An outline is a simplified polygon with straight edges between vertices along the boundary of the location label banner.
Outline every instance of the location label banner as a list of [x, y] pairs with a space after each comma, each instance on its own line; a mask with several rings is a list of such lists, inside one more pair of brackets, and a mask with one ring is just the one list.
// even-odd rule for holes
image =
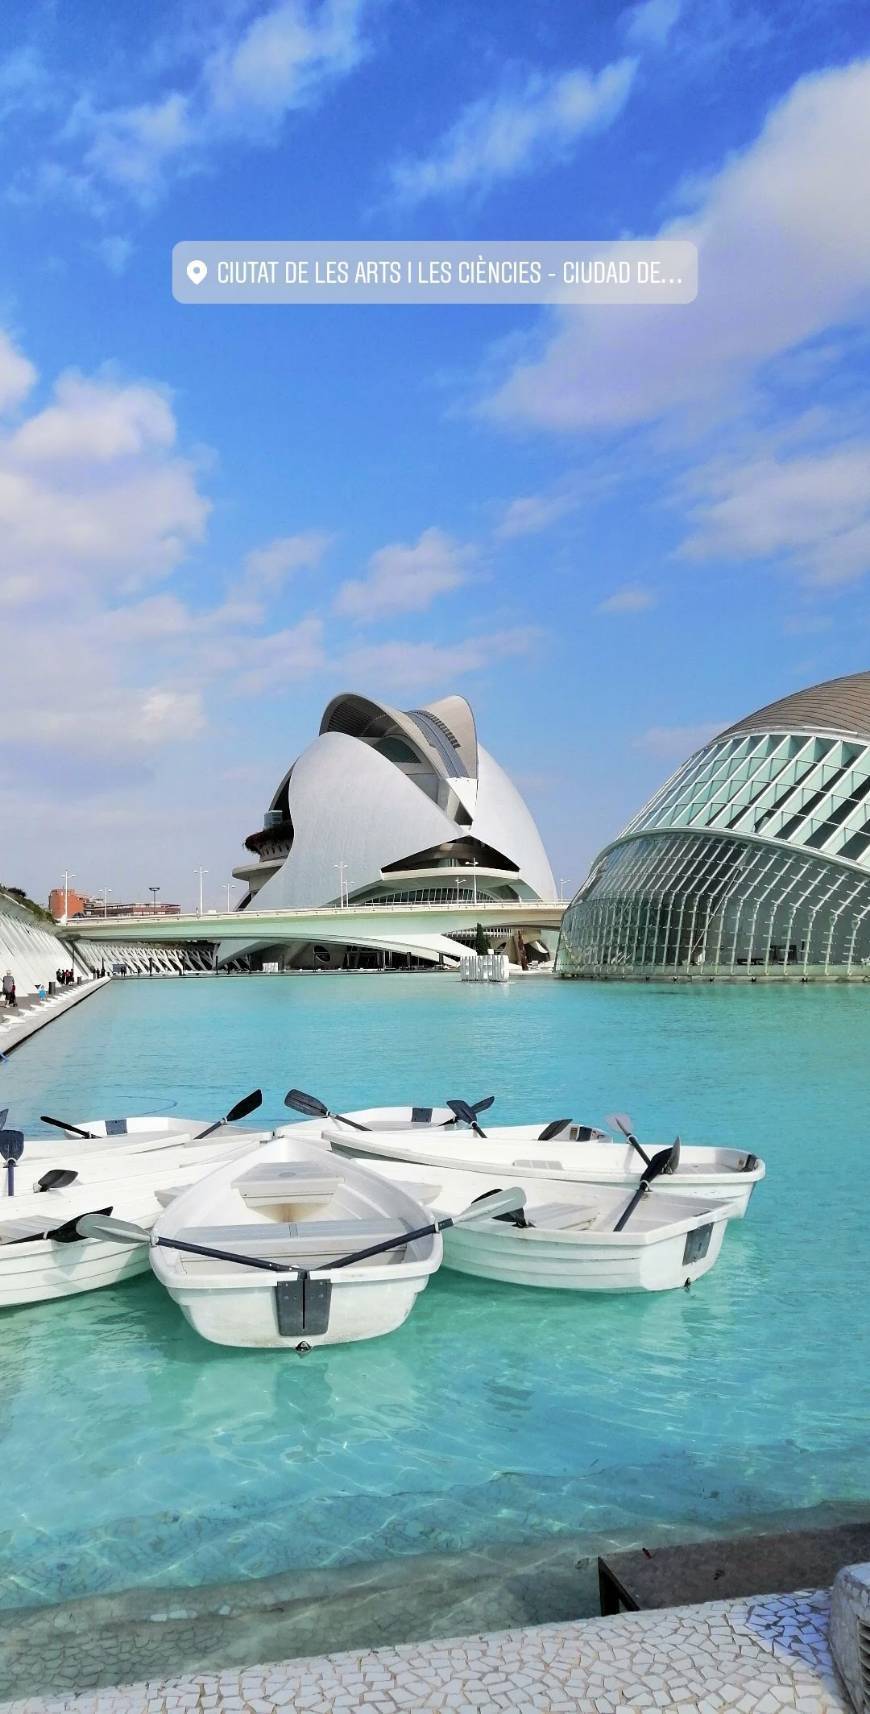
[[695, 244], [683, 240], [515, 243], [423, 242], [281, 242], [271, 241], [183, 241], [172, 252], [172, 288], [175, 299], [183, 304], [466, 304], [490, 305], [509, 304], [688, 304], [697, 297], [698, 262]]

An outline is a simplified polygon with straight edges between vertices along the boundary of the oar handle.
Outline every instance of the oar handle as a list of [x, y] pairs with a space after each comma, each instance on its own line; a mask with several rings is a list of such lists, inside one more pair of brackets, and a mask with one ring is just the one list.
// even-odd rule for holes
[[441, 1232], [454, 1224], [454, 1217], [446, 1217], [422, 1227], [399, 1234], [368, 1247], [344, 1256], [323, 1266], [325, 1271], [330, 1271], [348, 1266], [355, 1262], [360, 1261], [396, 1248], [403, 1247], [419, 1239]]
[[649, 1182], [642, 1182], [613, 1229], [615, 1234], [622, 1231], [639, 1202], [643, 1200], [650, 1190]]
[[356, 1130], [363, 1132], [369, 1131], [370, 1127], [355, 1120], [347, 1116], [339, 1114], [333, 1114], [328, 1116]]
[[222, 1118], [209, 1126], [199, 1133], [194, 1135], [193, 1141], [203, 1140], [215, 1132], [228, 1122], [226, 1118]]
[[630, 1145], [640, 1156], [646, 1167], [650, 1165], [651, 1158], [645, 1151], [634, 1134], [627, 1134], [627, 1139]]
[[96, 1134], [80, 1128], [47, 1115], [40, 1115], [40, 1122], [60, 1129], [67, 1133], [86, 1139], [93, 1140]]
[[305, 1273], [309, 1270], [295, 1268], [290, 1264], [272, 1261], [265, 1258], [244, 1255], [233, 1252], [221, 1250], [187, 1241], [159, 1236], [152, 1239], [153, 1245], [202, 1256], [211, 1259], [226, 1261], [263, 1270], [284, 1274], [291, 1272]]

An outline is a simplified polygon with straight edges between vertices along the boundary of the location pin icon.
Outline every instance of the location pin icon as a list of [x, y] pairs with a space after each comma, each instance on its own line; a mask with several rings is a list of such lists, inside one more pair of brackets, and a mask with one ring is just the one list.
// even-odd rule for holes
[[205, 280], [208, 271], [207, 264], [202, 260], [196, 259], [189, 262], [186, 269], [188, 277], [194, 285], [199, 285]]

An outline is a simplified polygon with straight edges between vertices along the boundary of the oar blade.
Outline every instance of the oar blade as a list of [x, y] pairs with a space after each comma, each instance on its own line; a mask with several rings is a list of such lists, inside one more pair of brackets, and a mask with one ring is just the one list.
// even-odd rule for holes
[[0, 1158], [7, 1163], [20, 1160], [24, 1150], [24, 1136], [22, 1131], [11, 1130], [0, 1130]]
[[90, 1239], [137, 1244], [150, 1244], [151, 1238], [147, 1230], [131, 1222], [111, 1217], [111, 1206], [106, 1209], [80, 1213], [45, 1235], [56, 1242], [71, 1243]]
[[326, 1105], [316, 1097], [296, 1089], [290, 1089], [284, 1097], [284, 1103], [287, 1107], [300, 1112], [309, 1117], [319, 1117], [326, 1118], [330, 1117], [330, 1112]]
[[618, 1129], [627, 1137], [634, 1135], [634, 1128], [630, 1116], [624, 1113], [613, 1113], [606, 1116], [605, 1122], [610, 1126]]
[[255, 1089], [231, 1108], [225, 1118], [224, 1123], [233, 1123], [243, 1118], [262, 1105], [263, 1097], [261, 1089]]
[[462, 1212], [453, 1217], [452, 1224], [456, 1226], [484, 1219], [495, 1219], [502, 1215], [516, 1212], [524, 1207], [526, 1199], [524, 1190], [519, 1185], [503, 1189], [499, 1189], [481, 1197]]
[[487, 1110], [493, 1106], [495, 1098], [494, 1094], [469, 1105], [472, 1112], [476, 1115]]
[[75, 1170], [58, 1168], [47, 1171], [37, 1182], [37, 1192], [46, 1192], [56, 1189], [67, 1188], [76, 1181], [79, 1175]]

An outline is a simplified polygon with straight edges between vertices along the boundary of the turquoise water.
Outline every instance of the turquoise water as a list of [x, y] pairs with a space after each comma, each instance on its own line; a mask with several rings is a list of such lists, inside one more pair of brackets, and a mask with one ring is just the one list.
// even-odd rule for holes
[[202, 1583], [306, 1567], [579, 1533], [729, 1528], [782, 1509], [870, 1499], [868, 1280], [870, 1177], [867, 1110], [870, 989], [592, 986], [535, 979], [497, 991], [430, 976], [326, 976], [283, 979], [112, 984], [0, 1065], [0, 1103], [28, 1130], [42, 1111], [73, 1115], [166, 1109], [215, 1116], [256, 1083], [267, 1093], [266, 1119], [280, 1119], [284, 1089], [295, 1083], [345, 1106], [497, 1095], [503, 1121], [630, 1110], [642, 1137], [738, 1143], [763, 1153], [769, 1169], [746, 1220], [731, 1227], [718, 1268], [690, 1292], [597, 1300], [503, 1288], [443, 1274], [427, 1290], [404, 1329], [385, 1340], [310, 1354], [224, 1352], [199, 1340], [151, 1277], [70, 1301], [3, 1313], [0, 1325], [0, 1605], [13, 1606], [135, 1586]]

